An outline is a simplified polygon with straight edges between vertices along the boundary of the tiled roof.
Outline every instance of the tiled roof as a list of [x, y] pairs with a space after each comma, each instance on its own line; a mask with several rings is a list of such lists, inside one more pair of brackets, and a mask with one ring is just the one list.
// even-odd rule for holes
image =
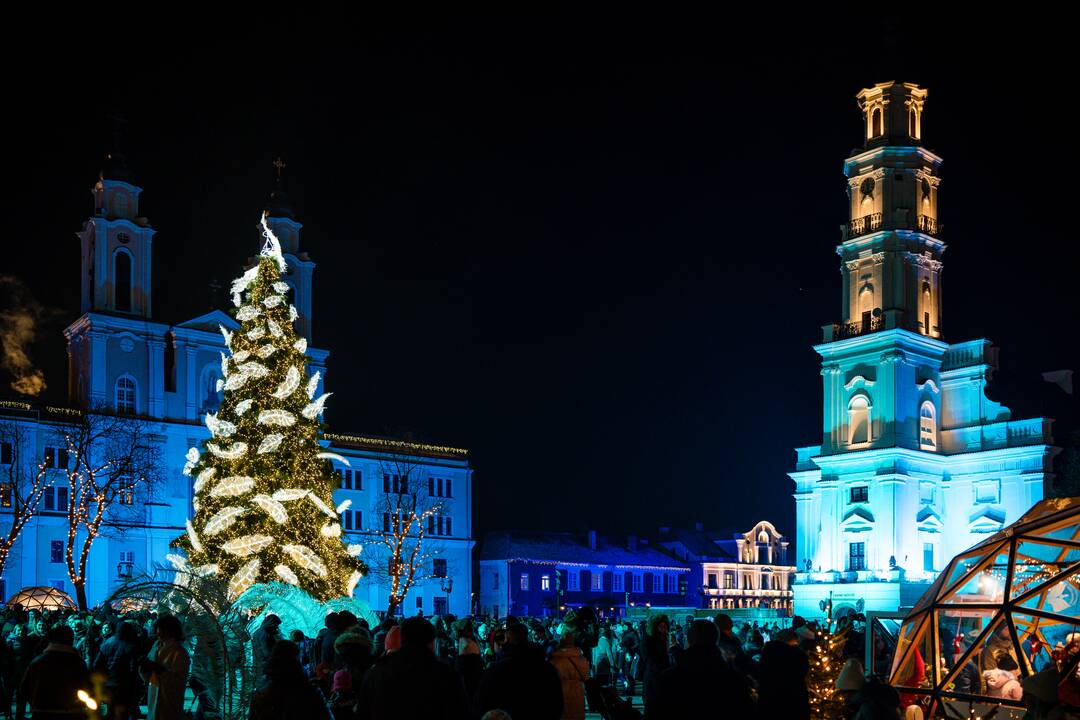
[[549, 533], [487, 533], [480, 554], [480, 560], [503, 560], [514, 559], [585, 564], [629, 566], [650, 566], [684, 570], [687, 566], [653, 547], [640, 545], [632, 551], [626, 545], [614, 544], [599, 536], [596, 551], [590, 548], [585, 537], [568, 533]]

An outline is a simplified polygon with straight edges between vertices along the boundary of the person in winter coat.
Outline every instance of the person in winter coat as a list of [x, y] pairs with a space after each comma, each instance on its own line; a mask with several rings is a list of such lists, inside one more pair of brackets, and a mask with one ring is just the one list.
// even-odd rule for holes
[[670, 667], [669, 650], [669, 621], [666, 615], [658, 614], [649, 617], [643, 655], [644, 666], [643, 675], [643, 702], [646, 716], [648, 716], [653, 692], [657, 681], [661, 673]]
[[589, 676], [589, 662], [583, 657], [582, 652], [576, 645], [575, 634], [572, 630], [567, 629], [559, 643], [558, 647], [549, 657], [550, 662], [557, 672], [561, 683], [563, 701], [562, 720], [585, 720], [585, 681]]
[[798, 635], [792, 630], [783, 630], [777, 634], [777, 639], [767, 643], [763, 649], [759, 666], [759, 716], [763, 718], [784, 718], [788, 720], [805, 720], [810, 717], [809, 697], [805, 680], [809, 672], [809, 661], [807, 656], [798, 646]]
[[280, 640], [274, 646], [263, 668], [267, 681], [252, 695], [249, 716], [249, 720], [291, 720], [298, 717], [307, 720], [332, 720], [331, 712], [321, 691], [308, 682], [299, 660], [299, 649], [292, 641]]
[[105, 686], [108, 705], [108, 719], [113, 720], [125, 720], [138, 715], [143, 686], [138, 673], [139, 645], [139, 636], [137, 627], [130, 622], [121, 622], [117, 627], [116, 632], [102, 644], [94, 663], [93, 670], [106, 676]]
[[262, 621], [259, 627], [252, 635], [253, 668], [256, 678], [263, 676], [263, 668], [271, 653], [274, 646], [281, 638], [280, 630], [281, 618], [275, 614], [268, 614]]
[[378, 660], [366, 674], [357, 700], [357, 717], [361, 720], [469, 720], [472, 716], [461, 680], [450, 666], [440, 662], [434, 655], [435, 630], [431, 623], [421, 617], [411, 617], [401, 623], [401, 649]]
[[729, 717], [734, 718], [752, 718], [754, 709], [749, 683], [743, 676], [730, 668], [717, 644], [719, 634], [714, 623], [706, 620], [693, 621], [687, 633], [688, 647], [678, 655], [675, 666], [662, 672], [655, 683], [649, 709], [649, 720], [682, 720], [686, 718]]
[[474, 628], [473, 621], [469, 618], [463, 618], [452, 625], [452, 634], [456, 638], [457, 650], [454, 662], [454, 668], [462, 679], [468, 698], [472, 701], [476, 696], [484, 669], [484, 664], [481, 657], [479, 644], [474, 637]]
[[847, 702], [847, 708], [853, 720], [897, 720], [899, 713], [900, 696], [894, 688], [876, 677], [872, 678], [864, 683], [860, 690]]
[[174, 616], [163, 613], [152, 625], [156, 638], [147, 657], [140, 664], [140, 675], [149, 685], [147, 696], [147, 720], [177, 720], [183, 716], [184, 697], [190, 663], [188, 652], [183, 645], [184, 635], [180, 620]]
[[74, 720], [86, 717], [86, 708], [78, 697], [78, 691], [91, 691], [89, 673], [85, 663], [73, 646], [74, 634], [70, 627], [61, 624], [48, 632], [46, 650], [31, 662], [20, 684], [20, 698], [30, 703], [33, 720]]
[[505, 641], [501, 649], [501, 657], [487, 669], [481, 679], [477, 697], [477, 710], [482, 713], [491, 710], [500, 709], [507, 712], [515, 720], [558, 720], [562, 717], [563, 703], [562, 688], [558, 672], [545, 658], [541, 647], [528, 641], [528, 631], [523, 625], [515, 624], [507, 627], [505, 631]]
[[604, 687], [611, 684], [612, 676], [618, 660], [618, 654], [615, 648], [614, 634], [610, 628], [604, 628], [601, 632], [596, 646], [593, 650], [592, 656], [592, 667], [596, 678]]

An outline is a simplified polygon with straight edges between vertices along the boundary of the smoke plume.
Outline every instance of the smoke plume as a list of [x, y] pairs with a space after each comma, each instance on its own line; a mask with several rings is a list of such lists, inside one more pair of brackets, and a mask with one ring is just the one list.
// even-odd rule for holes
[[9, 386], [18, 393], [36, 397], [47, 388], [43, 371], [35, 366], [28, 352], [29, 347], [36, 337], [39, 323], [47, 311], [33, 297], [22, 281], [15, 277], [0, 275], [0, 296], [3, 304], [0, 310], [0, 366], [14, 377]]

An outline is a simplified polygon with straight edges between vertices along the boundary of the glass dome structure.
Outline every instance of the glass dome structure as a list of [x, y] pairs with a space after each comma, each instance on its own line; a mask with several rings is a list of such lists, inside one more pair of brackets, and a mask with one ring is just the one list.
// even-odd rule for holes
[[[1080, 638], [1071, 634], [1080, 632], [1080, 497], [1045, 500], [1035, 505], [1020, 520], [952, 559], [903, 621], [890, 674], [891, 684], [899, 690], [906, 706], [919, 700], [928, 709], [927, 717], [939, 716], [951, 704], [990, 703], [1022, 707], [1022, 691], [1019, 680], [1036, 673], [1055, 662], [1054, 651]], [[1068, 663], [1071, 671], [1079, 654]]]
[[65, 592], [53, 587], [37, 586], [22, 589], [11, 597], [6, 603], [8, 607], [20, 606], [27, 611], [54, 610], [65, 608], [76, 608], [76, 604]]

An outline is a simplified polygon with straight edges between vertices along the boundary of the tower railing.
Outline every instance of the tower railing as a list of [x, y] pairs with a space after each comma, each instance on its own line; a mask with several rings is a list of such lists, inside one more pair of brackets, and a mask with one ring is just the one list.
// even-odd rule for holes
[[920, 231], [932, 235], [939, 235], [939, 224], [936, 218], [926, 215], [921, 214], [917, 216], [917, 226]]
[[848, 232], [848, 237], [857, 237], [881, 229], [883, 222], [883, 214], [880, 212], [876, 212], [853, 219], [849, 225]]
[[837, 331], [835, 335], [839, 338], [848, 338], [879, 331], [884, 329], [884, 318], [880, 316], [878, 317], [872, 317], [869, 322], [855, 321], [857, 322], [840, 323], [835, 326]]

